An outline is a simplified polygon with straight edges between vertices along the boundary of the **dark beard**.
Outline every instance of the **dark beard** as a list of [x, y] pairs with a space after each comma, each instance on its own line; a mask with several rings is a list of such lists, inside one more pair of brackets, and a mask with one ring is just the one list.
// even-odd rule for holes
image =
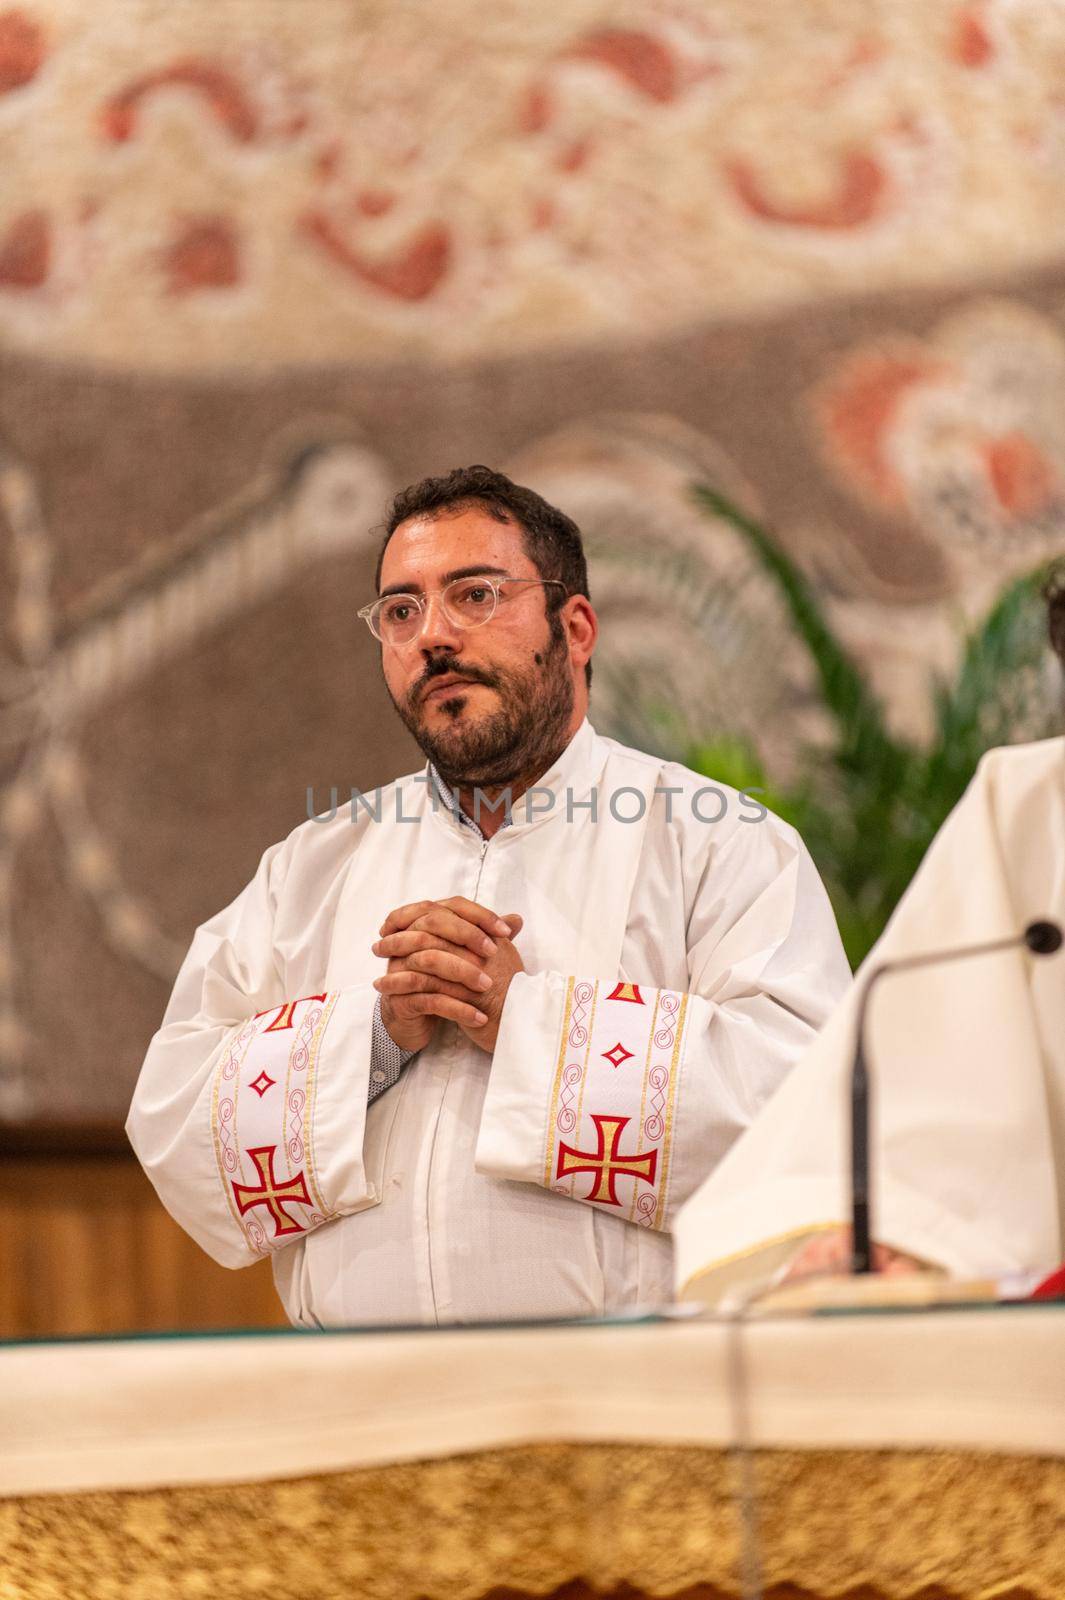
[[[506, 787], [528, 787], [553, 765], [569, 741], [569, 726], [574, 704], [574, 689], [562, 630], [553, 631], [540, 669], [523, 672], [465, 668], [460, 662], [446, 658], [434, 661], [431, 675], [422, 678], [402, 703], [394, 702], [402, 720], [450, 789], [465, 789], [477, 786], [488, 792]], [[437, 705], [456, 718], [451, 727], [430, 733], [420, 720], [421, 695], [434, 678], [454, 673], [491, 686], [500, 695], [500, 707], [471, 726], [461, 724], [450, 697]], [[454, 685], [455, 702], [464, 697], [464, 686]]]

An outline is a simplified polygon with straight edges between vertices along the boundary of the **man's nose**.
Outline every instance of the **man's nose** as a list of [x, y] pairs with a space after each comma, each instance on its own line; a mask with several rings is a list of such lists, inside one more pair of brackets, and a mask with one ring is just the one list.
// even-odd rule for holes
[[462, 630], [456, 627], [446, 616], [441, 595], [434, 594], [428, 596], [422, 615], [422, 627], [418, 640], [420, 648], [427, 651], [443, 646], [456, 651], [461, 645]]

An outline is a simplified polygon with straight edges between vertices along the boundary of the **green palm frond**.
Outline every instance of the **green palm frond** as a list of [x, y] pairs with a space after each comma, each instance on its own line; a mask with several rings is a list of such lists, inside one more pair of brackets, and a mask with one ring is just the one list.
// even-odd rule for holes
[[[809, 651], [835, 731], [828, 750], [807, 750], [798, 782], [790, 786], [779, 809], [799, 828], [829, 888], [849, 957], [856, 966], [871, 948], [918, 867], [928, 845], [963, 792], [985, 750], [1021, 737], [1036, 738], [1051, 734], [1054, 714], [1044, 671], [1048, 656], [1045, 613], [1040, 599], [1046, 567], [1013, 582], [966, 641], [955, 683], [931, 683], [936, 732], [928, 751], [890, 734], [881, 706], [858, 666], [835, 636], [808, 580], [769, 533], [711, 486], [699, 483], [692, 489], [698, 503], [741, 533], [783, 598], [796, 633]], [[693, 746], [691, 764], [710, 773], [716, 758], [713, 743]], [[759, 752], [750, 753], [750, 766], [761, 767]]]
[[[668, 618], [671, 672], [649, 641], [645, 656], [638, 646], [634, 656], [611, 651], [609, 636], [596, 658], [595, 673], [608, 698], [610, 729], [615, 737], [670, 759], [685, 760], [685, 751], [694, 738], [738, 738], [757, 724], [751, 681], [761, 674], [772, 693], [777, 679], [771, 651], [767, 649], [766, 587], [759, 567], [753, 560], [730, 565], [726, 572], [708, 562], [701, 550], [661, 543], [649, 561], [647, 547], [620, 540], [588, 545], [589, 563], [600, 606], [611, 606], [611, 622], [639, 620], [642, 632], [649, 622], [658, 627]], [[697, 711], [692, 709], [692, 695], [701, 695]], [[690, 692], [677, 696], [681, 684]]]
[[596, 564], [637, 575], [643, 604], [651, 597], [674, 606], [679, 621], [712, 642], [716, 653], [727, 663], [731, 646], [738, 644], [742, 626], [741, 613], [736, 604], [750, 578], [726, 579], [720, 573], [708, 571], [706, 564], [693, 551], [680, 547], [657, 547], [650, 562], [645, 548], [607, 542], [600, 548], [590, 548], [589, 555]]
[[750, 545], [765, 570], [774, 578], [797, 631], [808, 648], [819, 677], [825, 705], [834, 716], [839, 736], [837, 758], [862, 773], [878, 772], [888, 782], [905, 762], [905, 753], [888, 732], [882, 708], [853, 660], [832, 632], [809, 581], [764, 528], [711, 486], [701, 483], [693, 489], [698, 502], [735, 528]]
[[927, 761], [926, 782], [931, 793], [953, 795], [952, 804], [960, 797], [984, 751], [1022, 737], [1041, 738], [1055, 732], [1052, 699], [1046, 692], [1044, 669], [1048, 655], [1045, 605], [1041, 594], [1050, 566], [1043, 566], [1008, 585], [982, 623], [967, 639], [959, 673], [953, 686], [938, 681], [933, 688], [936, 723], [935, 740]]
[[[662, 542], [649, 562], [646, 545], [622, 539], [605, 543], [593, 559], [622, 574], [620, 605], [631, 590], [642, 607], [676, 619], [674, 658], [688, 671], [684, 650], [702, 640], [714, 658], [699, 726], [689, 726], [690, 712], [672, 702], [672, 690], [653, 670], [653, 649], [645, 660], [603, 661], [596, 669], [613, 693], [612, 732], [624, 742], [651, 749], [738, 790], [757, 791], [763, 802], [801, 832], [829, 889], [849, 957], [855, 966], [866, 956], [987, 748], [1051, 733], [1055, 696], [1048, 692], [1045, 611], [1040, 597], [1045, 568], [1012, 582], [964, 642], [961, 663], [953, 681], [930, 681], [934, 734], [927, 749], [891, 733], [882, 705], [857, 662], [838, 639], [809, 579], [767, 530], [711, 485], [701, 482], [691, 487], [698, 504], [737, 533], [754, 560], [724, 574], [711, 570], [698, 552]], [[771, 580], [780, 615], [807, 652], [829, 727], [828, 739], [799, 751], [797, 772], [781, 783], [752, 709], [751, 676], [765, 660], [764, 578]]]

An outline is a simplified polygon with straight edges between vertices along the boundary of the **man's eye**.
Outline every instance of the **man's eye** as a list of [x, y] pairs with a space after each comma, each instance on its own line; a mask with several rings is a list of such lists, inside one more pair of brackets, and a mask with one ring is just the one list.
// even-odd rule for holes
[[392, 623], [401, 623], [409, 619], [411, 611], [410, 601], [398, 601], [385, 608], [385, 619]]
[[460, 605], [465, 607], [476, 608], [484, 605], [490, 601], [493, 592], [487, 585], [470, 583], [464, 586], [456, 591], [453, 598]]

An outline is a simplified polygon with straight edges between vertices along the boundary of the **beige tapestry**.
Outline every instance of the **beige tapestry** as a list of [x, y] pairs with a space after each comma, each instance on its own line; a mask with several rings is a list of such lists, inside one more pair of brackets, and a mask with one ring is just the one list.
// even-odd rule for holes
[[[0, 1121], [122, 1121], [138, 1066], [194, 927], [238, 893], [267, 846], [350, 785], [368, 789], [421, 763], [383, 692], [373, 641], [354, 613], [371, 596], [377, 534], [390, 494], [417, 476], [480, 460], [506, 469], [567, 509], [584, 528], [603, 634], [590, 715], [601, 732], [684, 751], [723, 734], [754, 741], [778, 781], [825, 728], [814, 669], [769, 575], [732, 524], [698, 509], [689, 484], [707, 479], [771, 526], [884, 703], [889, 726], [918, 745], [933, 725], [929, 672], [956, 673], [965, 637], [1013, 579], [1065, 547], [1065, 7], [1061, 0], [824, 0], [802, 8], [723, 0], [545, 5], [245, 0], [28, 0], [0, 8], [0, 1064]], [[1057, 710], [1049, 662], [1012, 735], [1044, 732]]]

